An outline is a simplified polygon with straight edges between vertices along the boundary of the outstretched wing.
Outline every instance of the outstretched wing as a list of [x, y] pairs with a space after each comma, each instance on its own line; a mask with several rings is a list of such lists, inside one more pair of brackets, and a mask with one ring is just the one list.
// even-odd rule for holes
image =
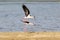
[[23, 4], [22, 7], [25, 13], [26, 17], [30, 14], [30, 12], [28, 8]]

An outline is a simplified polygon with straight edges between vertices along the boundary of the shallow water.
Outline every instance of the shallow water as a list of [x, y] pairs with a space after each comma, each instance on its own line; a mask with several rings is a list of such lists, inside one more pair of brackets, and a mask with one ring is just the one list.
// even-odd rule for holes
[[24, 31], [24, 27], [25, 29], [26, 27], [27, 31], [32, 32], [30, 31], [35, 32], [48, 31], [54, 31], [52, 32], [59, 31], [60, 31], [60, 3], [56, 2], [57, 3], [51, 3], [47, 2], [47, 3], [42, 2], [40, 3], [25, 3], [25, 4], [29, 9], [32, 16], [35, 16], [35, 20], [31, 19], [29, 19], [29, 21], [34, 23], [35, 25], [36, 26], [28, 25], [24, 25], [23, 21], [22, 23], [21, 21], [24, 16], [25, 16], [24, 12], [22, 8], [22, 4], [24, 3], [19, 3], [5, 4], [0, 4], [0, 32], [16, 32], [16, 31], [20, 32]]

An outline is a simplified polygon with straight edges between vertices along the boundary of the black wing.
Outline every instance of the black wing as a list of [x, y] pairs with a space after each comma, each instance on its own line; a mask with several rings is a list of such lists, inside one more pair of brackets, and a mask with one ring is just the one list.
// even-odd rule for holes
[[26, 16], [28, 16], [30, 13], [29, 9], [23, 4], [22, 7], [24, 11]]

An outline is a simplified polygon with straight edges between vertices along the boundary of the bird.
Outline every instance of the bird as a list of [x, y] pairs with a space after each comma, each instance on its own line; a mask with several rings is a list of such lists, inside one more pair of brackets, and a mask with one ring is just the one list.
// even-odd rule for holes
[[30, 19], [28, 18], [34, 19], [35, 17], [36, 16], [31, 16], [30, 13], [29, 9], [26, 7], [27, 6], [23, 4], [22, 7], [25, 13], [25, 17], [24, 18]]

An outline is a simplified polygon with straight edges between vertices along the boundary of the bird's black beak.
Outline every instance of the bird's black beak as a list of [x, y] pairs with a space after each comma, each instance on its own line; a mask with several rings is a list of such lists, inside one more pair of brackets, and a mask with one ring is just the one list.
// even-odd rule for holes
[[35, 20], [35, 15], [34, 18]]

